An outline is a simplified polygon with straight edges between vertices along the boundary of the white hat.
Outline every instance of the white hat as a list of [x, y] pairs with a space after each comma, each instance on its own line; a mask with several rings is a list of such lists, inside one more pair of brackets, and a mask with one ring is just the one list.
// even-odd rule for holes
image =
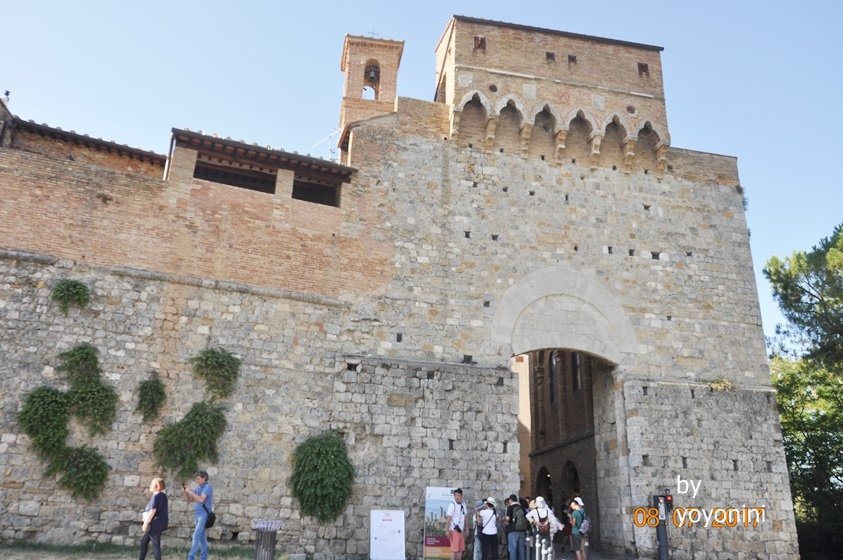
[[580, 507], [584, 506], [583, 500], [579, 497], [575, 497], [573, 501], [579, 505]]
[[543, 497], [539, 496], [535, 499], [538, 508], [547, 509], [547, 505], [545, 500]]
[[485, 501], [494, 507], [496, 507], [497, 504], [494, 498], [492, 497], [488, 497]]

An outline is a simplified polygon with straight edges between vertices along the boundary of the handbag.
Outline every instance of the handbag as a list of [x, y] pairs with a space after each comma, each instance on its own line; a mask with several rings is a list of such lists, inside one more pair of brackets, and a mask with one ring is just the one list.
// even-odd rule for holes
[[203, 502], [203, 507], [208, 514], [206, 518], [205, 525], [206, 529], [213, 527], [216, 521], [216, 516], [214, 512], [208, 510]]

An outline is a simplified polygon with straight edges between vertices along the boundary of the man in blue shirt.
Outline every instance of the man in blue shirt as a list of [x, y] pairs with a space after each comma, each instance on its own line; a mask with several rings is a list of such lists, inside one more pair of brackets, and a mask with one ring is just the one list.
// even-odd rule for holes
[[208, 554], [208, 546], [205, 525], [208, 515], [213, 509], [213, 489], [209, 482], [209, 475], [205, 470], [200, 470], [195, 473], [194, 477], [197, 487], [193, 490], [189, 489], [186, 485], [183, 485], [184, 497], [188, 502], [194, 502], [194, 509], [195, 527], [192, 540], [192, 545], [188, 556], [188, 560], [195, 560], [198, 552], [200, 555], [200, 560], [207, 560]]

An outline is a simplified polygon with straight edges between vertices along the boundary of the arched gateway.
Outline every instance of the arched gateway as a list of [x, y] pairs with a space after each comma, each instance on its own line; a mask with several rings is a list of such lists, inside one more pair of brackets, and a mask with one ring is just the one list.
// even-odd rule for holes
[[[623, 431], [624, 419], [618, 392], [613, 391], [613, 371], [634, 358], [637, 348], [634, 331], [622, 307], [594, 274], [559, 264], [533, 272], [513, 284], [505, 293], [494, 323], [495, 342], [516, 356], [513, 369], [522, 377], [519, 417], [522, 423], [519, 438], [522, 459], [521, 494], [542, 495], [560, 512], [574, 495], [583, 497], [595, 527], [592, 539], [596, 545], [603, 539], [602, 525], [622, 526], [622, 496], [631, 494], [621, 478], [603, 473], [618, 473], [618, 432]], [[608, 541], [623, 539], [623, 534], [606, 534]]]

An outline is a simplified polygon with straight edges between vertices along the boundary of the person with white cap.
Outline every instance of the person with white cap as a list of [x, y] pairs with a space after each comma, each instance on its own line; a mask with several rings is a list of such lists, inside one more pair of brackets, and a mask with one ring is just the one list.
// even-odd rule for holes
[[485, 501], [484, 507], [479, 510], [476, 515], [476, 521], [477, 530], [480, 536], [482, 551], [482, 560], [498, 560], [498, 530], [497, 523], [498, 519], [496, 509], [496, 500], [492, 497], [488, 497]]
[[536, 507], [527, 514], [527, 520], [533, 525], [536, 530], [536, 541], [535, 546], [539, 548], [544, 547], [545, 550], [549, 551], [547, 558], [551, 560], [554, 558], [553, 547], [553, 537], [560, 527], [557, 519], [553, 512], [548, 506], [545, 499], [541, 496], [535, 498]]
[[586, 516], [583, 499], [578, 496], [571, 500], [570, 505], [572, 512], [572, 527], [571, 536], [572, 550], [574, 551], [576, 560], [585, 560], [586, 554], [583, 544], [587, 537], [581, 533], [580, 528]]

